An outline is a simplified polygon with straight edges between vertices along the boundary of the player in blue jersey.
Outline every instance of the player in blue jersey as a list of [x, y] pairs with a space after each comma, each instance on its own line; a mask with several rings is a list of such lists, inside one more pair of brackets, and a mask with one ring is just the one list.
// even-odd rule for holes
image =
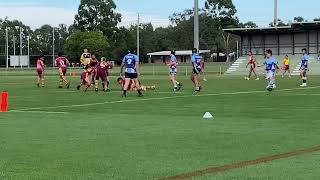
[[170, 63], [167, 64], [168, 68], [169, 66], [169, 71], [170, 79], [173, 84], [174, 88], [174, 91], [179, 91], [181, 89], [182, 85], [182, 84], [178, 82], [176, 77], [177, 75], [177, 67], [178, 63], [175, 55], [175, 51], [173, 49], [170, 54]]
[[201, 73], [202, 69], [201, 65], [203, 60], [203, 57], [198, 54], [198, 51], [195, 47], [192, 51], [192, 56], [191, 60], [192, 58], [193, 73], [191, 79], [195, 87], [195, 92], [200, 92], [202, 88], [200, 84], [199, 75]]
[[275, 75], [277, 70], [279, 69], [278, 65], [278, 61], [273, 57], [272, 50], [266, 50], [265, 55], [266, 53], [266, 59], [264, 63], [264, 64], [266, 68], [266, 78], [268, 82], [267, 89], [269, 91], [271, 91], [276, 88], [276, 82]]
[[309, 70], [309, 58], [310, 60], [307, 49], [305, 48], [303, 48], [302, 51], [303, 55], [301, 59], [300, 74], [301, 77], [303, 82], [301, 86], [300, 84], [301, 87], [306, 87], [307, 85], [307, 73]]
[[126, 97], [127, 93], [127, 89], [128, 90], [131, 83], [131, 80], [135, 81], [137, 91], [140, 97], [141, 96], [142, 96], [140, 84], [138, 78], [139, 75], [140, 77], [140, 73], [139, 58], [134, 54], [134, 50], [130, 50], [128, 54], [123, 58], [123, 61], [121, 66], [121, 70], [120, 74], [124, 73], [123, 72], [124, 67], [125, 69], [125, 83], [123, 89], [123, 97]]

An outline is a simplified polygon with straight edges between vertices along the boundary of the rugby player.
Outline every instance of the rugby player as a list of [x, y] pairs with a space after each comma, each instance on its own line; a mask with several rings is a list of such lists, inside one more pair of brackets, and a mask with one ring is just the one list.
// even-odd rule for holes
[[95, 82], [97, 71], [96, 72], [97, 68], [97, 67], [99, 63], [98, 58], [97, 60], [95, 54], [92, 54], [89, 65], [92, 69], [93, 67], [92, 78], [92, 83], [95, 84]]
[[309, 62], [310, 56], [309, 58], [308, 52], [306, 48], [303, 48], [302, 51], [303, 55], [301, 59], [300, 74], [301, 77], [303, 82], [301, 86], [300, 84], [301, 87], [306, 87], [307, 85], [307, 73], [309, 70]]
[[248, 77], [245, 77], [246, 80], [250, 80], [250, 79], [252, 75], [252, 72], [255, 76], [256, 80], [259, 80], [259, 78], [256, 73], [257, 62], [256, 58], [253, 54], [252, 51], [249, 51], [248, 56], [249, 54], [249, 60], [246, 66], [247, 69], [250, 64], [250, 68]]
[[131, 82], [131, 80], [134, 80], [135, 82], [138, 94], [140, 97], [143, 96], [141, 92], [141, 90], [138, 78], [140, 75], [140, 70], [139, 59], [134, 53], [135, 51], [130, 49], [129, 54], [128, 54], [123, 58], [123, 62], [122, 62], [120, 74], [124, 73], [123, 72], [124, 67], [125, 69], [125, 82], [123, 90], [123, 97], [126, 97], [127, 93], [127, 90], [129, 90], [129, 86]]
[[203, 77], [203, 81], [207, 81], [206, 76], [205, 62], [206, 61], [202, 61], [201, 64], [202, 73]]
[[85, 70], [86, 71], [82, 72], [81, 77], [81, 81], [79, 85], [77, 86], [77, 90], [80, 90], [82, 86], [86, 86], [85, 87], [84, 91], [87, 91], [89, 87], [90, 88], [92, 85], [92, 83], [90, 79], [90, 75], [91, 75], [94, 69], [92, 67], [88, 66], [87, 67], [86, 65]]
[[40, 87], [40, 84], [43, 88], [45, 86], [44, 71], [45, 71], [44, 56], [45, 55], [40, 55], [38, 60], [37, 61], [37, 71], [38, 77], [37, 86]]
[[108, 70], [112, 68], [112, 63], [106, 61], [106, 58], [102, 57], [100, 62], [99, 63], [96, 68], [95, 86], [95, 91], [97, 92], [99, 91], [98, 87], [99, 83], [99, 79], [101, 79], [102, 83], [103, 91], [110, 91], [109, 88], [110, 81], [109, 80], [109, 75]]
[[169, 71], [170, 79], [173, 84], [174, 88], [174, 91], [179, 91], [181, 88], [182, 86], [183, 85], [176, 80], [177, 78], [176, 79], [177, 73], [177, 65], [178, 65], [174, 50], [172, 50], [170, 54], [171, 61], [166, 65], [169, 67]]
[[193, 73], [191, 77], [191, 79], [195, 87], [195, 92], [200, 92], [202, 88], [200, 84], [199, 75], [200, 74], [202, 70], [201, 65], [202, 60], [203, 62], [203, 57], [198, 54], [198, 51], [195, 47], [192, 51], [192, 59]]
[[63, 88], [63, 85], [64, 83], [69, 90], [70, 84], [71, 83], [67, 80], [66, 76], [67, 70], [67, 66], [70, 65], [70, 64], [67, 58], [63, 56], [61, 52], [58, 53], [58, 58], [56, 58], [55, 63], [55, 65], [58, 69], [59, 74], [60, 78], [59, 88]]
[[85, 67], [90, 64], [91, 55], [88, 50], [89, 49], [84, 49], [84, 51], [82, 55], [81, 56], [81, 57], [80, 61], [83, 67]]
[[264, 63], [264, 64], [266, 68], [266, 78], [268, 83], [267, 88], [268, 91], [271, 91], [275, 89], [276, 87], [276, 80], [275, 75], [277, 70], [279, 69], [277, 60], [273, 57], [272, 50], [266, 50], [265, 55], [266, 53], [266, 59]]
[[283, 66], [282, 70], [283, 70], [282, 78], [284, 78], [284, 76], [287, 72], [289, 74], [289, 78], [291, 78], [290, 65], [290, 60], [288, 55], [286, 55], [283, 61], [284, 68]]

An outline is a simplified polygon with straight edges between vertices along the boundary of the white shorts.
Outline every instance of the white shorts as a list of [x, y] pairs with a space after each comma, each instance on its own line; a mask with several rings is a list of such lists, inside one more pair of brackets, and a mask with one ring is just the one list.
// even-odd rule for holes
[[172, 75], [177, 75], [177, 69], [170, 69], [170, 70], [169, 74]]
[[270, 79], [275, 77], [275, 72], [271, 71], [267, 71], [266, 74], [266, 79]]

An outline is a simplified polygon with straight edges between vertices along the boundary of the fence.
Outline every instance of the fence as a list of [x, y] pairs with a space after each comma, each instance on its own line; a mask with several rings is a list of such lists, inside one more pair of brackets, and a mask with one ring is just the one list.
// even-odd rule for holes
[[[25, 67], [18, 67], [14, 68], [12, 67], [8, 69], [4, 68], [5, 67], [0, 68], [0, 76], [32, 76], [36, 75], [36, 70], [35, 65], [34, 65], [29, 68]], [[168, 67], [166, 65], [162, 64], [142, 64], [141, 67], [141, 71], [142, 75], [155, 76], [159, 76], [168, 75], [169, 71]], [[229, 63], [220, 63], [214, 62], [216, 63], [206, 63], [206, 73], [209, 75], [223, 75], [224, 73], [228, 68], [229, 67]], [[180, 64], [178, 67], [179, 76], [190, 76], [192, 73], [192, 66], [188, 63], [186, 64]], [[78, 75], [84, 70], [78, 67], [74, 68], [69, 66], [68, 75]], [[51, 66], [47, 65], [46, 70], [46, 76], [57, 75], [57, 71], [56, 68]], [[109, 71], [111, 76], [119, 76], [120, 68], [121, 67], [117, 66], [115, 67]]]

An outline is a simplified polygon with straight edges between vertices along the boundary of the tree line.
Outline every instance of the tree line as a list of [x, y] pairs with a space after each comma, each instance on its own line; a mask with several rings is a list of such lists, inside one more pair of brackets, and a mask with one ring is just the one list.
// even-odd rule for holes
[[[10, 44], [9, 52], [13, 55], [13, 37], [15, 37], [16, 47], [19, 47], [19, 27], [22, 27], [23, 39], [23, 51], [27, 52], [27, 38], [30, 37], [30, 54], [35, 55], [43, 54], [52, 56], [53, 32], [55, 33], [55, 40], [54, 42], [55, 52], [64, 52], [72, 62], [78, 62], [83, 49], [87, 48], [98, 56], [104, 56], [111, 60], [117, 61], [121, 61], [123, 55], [127, 53], [128, 49], [135, 48], [137, 39], [137, 28], [138, 24], [133, 24], [129, 27], [122, 27], [118, 25], [122, 20], [121, 14], [116, 12], [117, 7], [114, 0], [81, 0], [73, 25], [68, 26], [61, 24], [57, 27], [53, 27], [49, 25], [44, 25], [37, 29], [33, 30], [28, 26], [17, 20], [0, 19], [0, 45], [5, 44], [5, 29], [8, 28]], [[257, 27], [257, 24], [251, 21], [244, 23], [240, 22], [236, 15], [237, 9], [231, 0], [206, 0], [203, 8], [199, 10], [200, 36], [200, 49], [208, 49], [216, 53], [223, 52], [229, 53], [236, 50], [236, 42], [238, 37], [224, 33], [222, 29], [226, 28], [247, 27]], [[141, 61], [148, 62], [147, 53], [156, 51], [173, 50], [185, 50], [193, 48], [193, 9], [187, 9], [182, 12], [174, 13], [169, 17], [171, 24], [167, 27], [159, 27], [155, 28], [151, 23], [139, 24], [140, 32], [140, 55]], [[302, 22], [306, 21], [301, 17], [295, 17], [293, 21]], [[280, 20], [279, 20], [279, 25], [287, 25]], [[16, 48], [16, 54], [20, 54], [19, 48]], [[320, 21], [320, 18], [315, 18], [316, 21]]]

